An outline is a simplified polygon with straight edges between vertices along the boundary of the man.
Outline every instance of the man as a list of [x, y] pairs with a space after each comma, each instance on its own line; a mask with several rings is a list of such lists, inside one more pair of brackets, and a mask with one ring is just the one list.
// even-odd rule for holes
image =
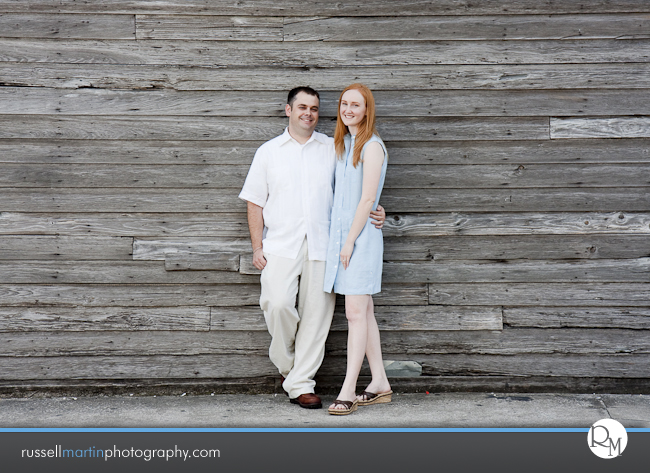
[[[290, 91], [285, 109], [289, 124], [283, 134], [265, 143], [258, 149], [239, 197], [247, 202], [248, 221], [253, 250], [253, 265], [262, 271], [260, 303], [272, 340], [269, 350], [269, 357], [282, 375], [283, 387], [292, 402], [304, 408], [322, 408], [321, 400], [314, 392], [314, 377], [323, 360], [325, 343], [330, 328], [335, 302], [335, 294], [323, 292], [326, 255], [329, 237], [329, 221], [333, 201], [334, 173], [336, 162], [333, 139], [315, 131], [319, 116], [319, 94], [309, 87], [299, 87]], [[378, 208], [378, 212], [371, 214], [377, 227], [382, 228], [385, 217], [384, 209]]]

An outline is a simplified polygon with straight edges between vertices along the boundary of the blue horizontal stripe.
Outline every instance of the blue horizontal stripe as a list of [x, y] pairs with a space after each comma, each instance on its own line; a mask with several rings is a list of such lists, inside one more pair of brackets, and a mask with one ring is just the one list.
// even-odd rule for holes
[[[586, 432], [590, 429], [586, 428], [0, 428], [0, 432], [222, 432], [226, 433], [247, 432], [265, 432], [272, 433], [285, 432], [289, 433], [294, 432], [403, 432], [407, 433], [432, 432]], [[650, 428], [626, 428], [627, 432], [650, 432]]]

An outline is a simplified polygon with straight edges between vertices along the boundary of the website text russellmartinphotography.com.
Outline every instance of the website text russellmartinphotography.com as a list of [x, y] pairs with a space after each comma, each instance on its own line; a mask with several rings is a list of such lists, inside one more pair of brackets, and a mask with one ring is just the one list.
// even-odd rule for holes
[[109, 448], [98, 448], [94, 446], [83, 448], [65, 448], [61, 445], [56, 445], [52, 448], [48, 449], [21, 449], [21, 457], [26, 459], [45, 458], [94, 458], [106, 461], [116, 458], [130, 458], [141, 459], [145, 461], [150, 461], [156, 458], [164, 459], [168, 461], [171, 459], [181, 459], [185, 461], [196, 458], [204, 459], [209, 458], [217, 459], [221, 457], [221, 452], [217, 449], [182, 449], [175, 445], [174, 448], [162, 448], [158, 449], [154, 448], [141, 449], [132, 447], [128, 448], [122, 448], [115, 445]]

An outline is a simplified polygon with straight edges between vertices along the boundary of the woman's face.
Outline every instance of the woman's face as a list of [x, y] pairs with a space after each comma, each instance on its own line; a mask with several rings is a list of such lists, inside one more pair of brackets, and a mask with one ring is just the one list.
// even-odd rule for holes
[[349, 127], [354, 127], [358, 126], [366, 115], [366, 104], [363, 96], [357, 89], [352, 89], [345, 92], [342, 97], [339, 113], [344, 124]]

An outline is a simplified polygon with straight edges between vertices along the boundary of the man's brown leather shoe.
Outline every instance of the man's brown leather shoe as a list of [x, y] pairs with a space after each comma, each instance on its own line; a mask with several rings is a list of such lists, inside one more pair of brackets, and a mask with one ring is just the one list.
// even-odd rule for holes
[[296, 398], [290, 399], [290, 402], [296, 404], [300, 405], [300, 407], [310, 409], [318, 409], [322, 407], [322, 403], [319, 397], [313, 393], [307, 393], [301, 395]]
[[285, 395], [288, 396], [288, 392], [284, 391], [283, 387], [282, 386], [286, 378], [285, 377], [281, 375], [281, 387]]

